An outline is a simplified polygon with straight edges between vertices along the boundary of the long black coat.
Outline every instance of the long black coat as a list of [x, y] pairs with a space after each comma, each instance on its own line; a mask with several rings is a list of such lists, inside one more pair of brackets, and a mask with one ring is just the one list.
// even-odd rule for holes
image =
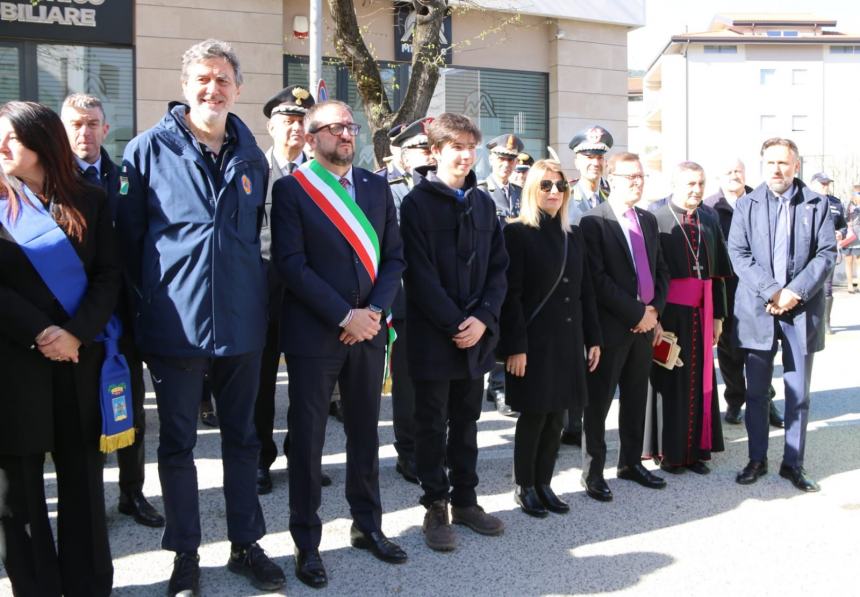
[[[104, 328], [114, 309], [120, 287], [120, 269], [110, 210], [101, 190], [90, 186], [93, 195], [81, 203], [88, 227], [83, 242], [71, 241], [86, 270], [89, 285], [76, 315], [70, 319], [6, 229], [0, 225], [0, 378], [4, 381], [0, 402], [0, 454], [23, 455], [53, 450], [54, 426], [63, 423], [53, 418], [52, 367], [73, 367], [83, 430], [88, 440], [97, 444], [100, 432], [99, 381], [104, 352], [102, 344], [92, 341]], [[82, 341], [78, 364], [54, 363], [33, 348], [35, 337], [49, 325], [61, 326]], [[0, 206], [6, 208], [5, 200]]]
[[[510, 223], [503, 230], [510, 263], [507, 274], [508, 290], [501, 317], [501, 336], [498, 352], [505, 356], [526, 352], [527, 360], [525, 377], [518, 377], [506, 373], [506, 402], [518, 412], [548, 413], [573, 408], [572, 399], [585, 404], [586, 388], [586, 348], [602, 344], [595, 297], [586, 258], [584, 240], [578, 226], [565, 233], [560, 227], [558, 217], [542, 216], [539, 229], [518, 222]], [[564, 241], [568, 243], [567, 260], [562, 278], [550, 298], [527, 327], [526, 323], [558, 277], [562, 262]]]
[[[506, 292], [507, 255], [495, 205], [490, 197], [477, 187], [474, 172], [467, 175], [463, 200], [458, 202], [455, 192], [435, 178], [434, 167], [418, 167], [413, 174], [415, 185], [401, 205], [401, 230], [407, 267], [403, 278], [407, 301], [407, 327], [409, 339], [407, 350], [409, 372], [412, 379], [475, 379], [491, 369], [494, 362], [494, 349], [498, 340], [498, 320]], [[485, 334], [475, 346], [465, 350], [458, 349], [452, 339], [461, 323], [469, 316], [474, 316], [487, 326]]]

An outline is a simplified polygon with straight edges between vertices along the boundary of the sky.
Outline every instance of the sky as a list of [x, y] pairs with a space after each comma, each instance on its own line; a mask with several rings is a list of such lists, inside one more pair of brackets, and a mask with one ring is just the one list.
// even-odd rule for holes
[[781, 13], [813, 13], [819, 17], [838, 21], [835, 30], [845, 33], [855, 33], [860, 35], [860, 1], [856, 0], [757, 0], [646, 0], [646, 25], [628, 34], [628, 68], [632, 70], [643, 70], [647, 68], [673, 35], [680, 33], [706, 31], [715, 14], [727, 12], [734, 13], [760, 13], [777, 11]]

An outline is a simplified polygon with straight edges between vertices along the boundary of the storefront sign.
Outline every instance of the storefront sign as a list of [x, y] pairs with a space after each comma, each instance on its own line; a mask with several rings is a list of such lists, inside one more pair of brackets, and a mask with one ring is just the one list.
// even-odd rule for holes
[[4, 37], [58, 41], [131, 45], [133, 41], [133, 0], [0, 0], [0, 34]]
[[[413, 55], [413, 35], [417, 16], [412, 3], [400, 4], [395, 5], [394, 17], [395, 21], [394, 25], [395, 31], [394, 37], [395, 47], [395, 60], [400, 61], [411, 62]], [[443, 48], [445, 64], [451, 64], [452, 24], [450, 13], [445, 16], [440, 33], [439, 45]]]

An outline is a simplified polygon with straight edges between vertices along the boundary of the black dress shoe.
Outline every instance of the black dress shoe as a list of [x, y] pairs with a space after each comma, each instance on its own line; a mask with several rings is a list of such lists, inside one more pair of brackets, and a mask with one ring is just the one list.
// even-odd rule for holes
[[332, 485], [332, 480], [330, 476], [323, 472], [321, 474], [321, 486], [323, 487], [327, 487]]
[[548, 511], [544, 506], [536, 492], [534, 486], [518, 486], [514, 492], [514, 500], [521, 508], [524, 513], [530, 516], [538, 518], [546, 518], [548, 515]]
[[573, 445], [581, 447], [582, 443], [582, 434], [581, 430], [579, 431], [563, 431], [560, 439], [561, 443], [565, 445]]
[[273, 487], [270, 472], [268, 468], [258, 468], [257, 471], [256, 481], [257, 495], [263, 495], [271, 493]]
[[241, 545], [233, 544], [227, 566], [230, 571], [247, 577], [255, 588], [264, 591], [276, 591], [283, 587], [286, 581], [285, 576], [281, 568], [272, 561], [257, 543], [252, 543], [247, 545]]
[[767, 472], [767, 461], [762, 461], [750, 460], [743, 470], [736, 476], [736, 482], [743, 485], [748, 485], [757, 481], [759, 477], [764, 476]]
[[416, 464], [414, 458], [409, 458], [402, 456], [398, 456], [396, 464], [396, 471], [407, 481], [411, 483], [418, 484], [419, 482], [417, 475]]
[[563, 514], [567, 513], [570, 509], [569, 505], [557, 496], [549, 485], [537, 485], [535, 489], [539, 499], [546, 509], [554, 513]]
[[316, 549], [303, 550], [295, 548], [295, 572], [298, 579], [311, 588], [324, 588], [327, 584], [327, 575], [319, 551]]
[[177, 553], [174, 559], [173, 570], [168, 584], [167, 593], [170, 596], [195, 597], [199, 595], [200, 572], [199, 567], [199, 555], [195, 552], [185, 552], [183, 553]]
[[742, 420], [741, 407], [729, 405], [726, 410], [724, 419], [728, 424], [736, 425], [741, 424]]
[[350, 530], [350, 541], [352, 546], [360, 549], [369, 550], [378, 559], [388, 563], [399, 564], [407, 561], [407, 554], [396, 544], [388, 539], [380, 530], [367, 533], [361, 530], [353, 524]]
[[619, 467], [617, 471], [617, 477], [621, 479], [633, 481], [647, 488], [656, 489], [663, 489], [666, 485], [666, 481], [660, 477], [653, 474], [640, 463], [629, 466]]
[[602, 477], [592, 479], [588, 479], [582, 476], [581, 483], [586, 490], [588, 496], [596, 500], [606, 502], [612, 501], [613, 497], [612, 493], [604, 478]]
[[771, 426], [778, 428], [784, 428], [784, 419], [782, 415], [771, 399], [769, 406], [769, 422]]
[[149, 503], [141, 492], [130, 494], [120, 493], [118, 508], [119, 512], [126, 515], [133, 516], [135, 521], [139, 524], [154, 528], [162, 528], [165, 524], [165, 518]]
[[780, 476], [791, 481], [794, 486], [802, 491], [809, 492], [816, 492], [820, 491], [820, 486], [813, 480], [807, 477], [805, 470], [801, 467], [793, 467], [782, 465], [779, 471]]
[[705, 475], [710, 474], [711, 470], [706, 463], [701, 461], [696, 462], [688, 465], [685, 467], [692, 472], [701, 475]]

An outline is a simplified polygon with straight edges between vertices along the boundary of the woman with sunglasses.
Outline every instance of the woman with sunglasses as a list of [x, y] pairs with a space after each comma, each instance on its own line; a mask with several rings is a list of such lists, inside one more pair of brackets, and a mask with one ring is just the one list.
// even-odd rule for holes
[[[60, 116], [38, 103], [13, 101], [0, 106], [0, 161], [6, 180], [0, 180], [0, 379], [4, 380], [0, 408], [0, 554], [16, 596], [109, 596], [113, 577], [104, 506], [102, 473], [103, 459], [100, 449], [100, 379], [105, 352], [104, 343], [95, 341], [112, 316], [120, 285], [120, 272], [110, 210], [102, 189], [89, 185], [79, 176]], [[58, 543], [56, 547], [49, 520], [43, 476], [45, 453], [50, 451], [56, 473]]]
[[524, 185], [519, 216], [510, 220], [503, 233], [509, 255], [508, 292], [502, 311], [499, 351], [505, 360], [507, 399], [513, 410], [520, 412], [516, 427], [514, 452], [515, 500], [526, 514], [542, 518], [551, 512], [566, 513], [570, 507], [555, 495], [550, 486], [560, 441], [564, 410], [572, 408], [571, 395], [583, 401], [586, 395], [586, 366], [592, 372], [599, 362], [602, 339], [597, 319], [597, 308], [586, 261], [584, 240], [578, 227], [569, 225], [568, 212], [570, 188], [558, 162], [540, 159], [529, 171]]

